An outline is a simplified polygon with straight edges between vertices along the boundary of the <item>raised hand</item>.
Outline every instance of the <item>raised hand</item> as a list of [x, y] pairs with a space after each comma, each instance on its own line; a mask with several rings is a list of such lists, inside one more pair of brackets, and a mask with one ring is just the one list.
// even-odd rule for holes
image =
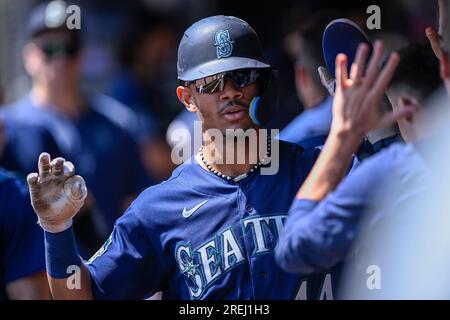
[[347, 57], [340, 53], [336, 58], [336, 89], [333, 104], [333, 119], [331, 131], [340, 132], [351, 132], [354, 137], [362, 137], [370, 131], [386, 127], [395, 122], [396, 120], [406, 116], [415, 110], [412, 108], [406, 108], [390, 112], [385, 111], [381, 106], [385, 90], [399, 62], [399, 57], [397, 53], [392, 53], [382, 71], [379, 67], [383, 54], [383, 45], [381, 41], [377, 41], [374, 47], [374, 51], [366, 72], [364, 67], [368, 55], [369, 49], [366, 44], [361, 44], [358, 48], [357, 54], [350, 70], [350, 78], [347, 74]]
[[75, 169], [72, 163], [64, 160], [63, 158], [56, 158], [52, 162], [48, 153], [42, 153], [39, 158], [38, 166], [39, 173], [32, 173], [28, 175], [27, 180], [30, 191], [32, 205], [39, 219], [40, 224], [44, 230], [55, 233], [64, 231], [70, 227], [72, 223], [72, 219], [82, 206], [87, 195], [87, 191], [85, 183], [82, 177], [75, 175]]
[[442, 39], [443, 30], [447, 27], [447, 19], [446, 14], [447, 4], [448, 0], [439, 0], [439, 29], [437, 30], [432, 26], [426, 28], [425, 33], [436, 56], [441, 61], [443, 57], [443, 51], [441, 43]]

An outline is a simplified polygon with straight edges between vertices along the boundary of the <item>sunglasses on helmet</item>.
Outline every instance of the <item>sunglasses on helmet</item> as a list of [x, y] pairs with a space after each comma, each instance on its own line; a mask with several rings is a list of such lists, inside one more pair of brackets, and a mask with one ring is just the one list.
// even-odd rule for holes
[[242, 70], [229, 71], [209, 76], [199, 79], [192, 81], [185, 81], [182, 83], [185, 87], [191, 84], [194, 84], [197, 92], [200, 93], [212, 93], [219, 92], [223, 90], [225, 85], [225, 80], [230, 79], [238, 88], [242, 88], [246, 86], [254, 83], [261, 79], [262, 75], [262, 71], [255, 69], [240, 69]]

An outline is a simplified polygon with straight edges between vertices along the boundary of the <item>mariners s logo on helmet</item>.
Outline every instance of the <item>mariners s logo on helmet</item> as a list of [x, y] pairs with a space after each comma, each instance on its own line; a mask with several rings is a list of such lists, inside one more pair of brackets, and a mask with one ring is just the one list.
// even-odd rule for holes
[[216, 32], [215, 37], [215, 42], [214, 46], [216, 46], [217, 53], [217, 57], [218, 59], [228, 57], [232, 54], [233, 48], [233, 42], [235, 42], [231, 40], [230, 35], [228, 30], [220, 30]]

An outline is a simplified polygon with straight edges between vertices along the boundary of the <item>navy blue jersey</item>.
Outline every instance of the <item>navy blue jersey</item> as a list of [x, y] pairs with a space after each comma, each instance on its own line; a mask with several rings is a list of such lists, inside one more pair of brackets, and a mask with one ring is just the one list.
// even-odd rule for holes
[[37, 217], [32, 208], [27, 188], [25, 184], [19, 181], [12, 175], [0, 168], [0, 299], [6, 298], [5, 285], [15, 280], [32, 275], [37, 272], [45, 271], [44, 245], [43, 232], [37, 223]]
[[[112, 122], [103, 115], [87, 105], [84, 111], [76, 121], [67, 119], [50, 107], [45, 109], [36, 107], [28, 95], [10, 107], [5, 110], [5, 121], [10, 118], [19, 122], [46, 128], [55, 140], [62, 151], [62, 156], [73, 162], [79, 175], [83, 176], [89, 189], [96, 201], [96, 206], [102, 214], [109, 228], [109, 232], [112, 228], [115, 221], [123, 211], [124, 202], [126, 198], [141, 191], [150, 184], [141, 162], [137, 145], [130, 133]], [[15, 153], [20, 153], [29, 146], [25, 143], [11, 147], [20, 148]], [[30, 143], [39, 138], [30, 136]], [[50, 153], [53, 158], [61, 155]], [[38, 156], [33, 159], [37, 164]]]
[[42, 152], [47, 152], [52, 155], [57, 156], [63, 155], [53, 137], [45, 127], [37, 124], [32, 121], [30, 122], [23, 119], [16, 119], [6, 114], [1, 114], [0, 119], [5, 129], [4, 135], [5, 145], [0, 157], [0, 166], [11, 171], [17, 171], [24, 175], [37, 171], [37, 159]]
[[99, 251], [87, 264], [92, 277], [94, 297], [98, 299], [143, 299], [158, 291], [163, 291], [163, 299], [294, 299], [304, 277], [283, 272], [275, 263], [274, 250], [292, 200], [311, 169], [319, 151], [315, 149], [304, 150], [297, 146], [280, 141], [280, 166], [276, 175], [261, 175], [259, 169], [238, 183], [225, 180], [204, 169], [192, 158], [190, 164], [185, 163], [175, 170], [170, 179], [143, 192], [132, 204], [125, 214], [117, 221], [112, 235]]
[[281, 140], [293, 143], [306, 147], [315, 147], [323, 145], [329, 132], [332, 120], [332, 111], [333, 97], [327, 97], [325, 100], [315, 107], [304, 111], [294, 119], [281, 131], [279, 136]]

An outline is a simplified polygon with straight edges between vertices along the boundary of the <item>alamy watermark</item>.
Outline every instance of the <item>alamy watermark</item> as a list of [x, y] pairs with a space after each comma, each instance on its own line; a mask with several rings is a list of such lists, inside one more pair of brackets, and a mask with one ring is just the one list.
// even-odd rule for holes
[[[226, 129], [225, 133], [218, 129], [214, 128], [207, 129], [203, 133], [201, 121], [194, 121], [193, 137], [191, 132], [184, 128], [174, 129], [169, 138], [173, 146], [171, 154], [171, 158], [173, 163], [178, 165], [182, 163], [186, 163], [190, 164], [191, 154], [195, 153], [204, 143], [203, 154], [210, 164], [256, 164], [261, 161], [262, 164], [261, 169], [261, 175], [273, 175], [277, 173], [279, 168], [279, 142], [278, 138], [279, 130], [258, 129], [250, 128], [244, 131], [243, 129]], [[270, 138], [270, 146], [267, 145]]]
[[69, 30], [81, 30], [81, 10], [79, 6], [75, 5], [69, 5], [65, 2], [61, 0], [57, 0], [49, 3], [46, 8], [45, 13], [45, 22], [48, 28], [58, 28], [64, 25], [64, 23]]
[[72, 265], [68, 266], [66, 271], [69, 276], [66, 281], [66, 285], [69, 290], [80, 290], [81, 288], [81, 270], [80, 266], [76, 265]]
[[381, 288], [381, 268], [377, 265], [369, 265], [366, 270], [366, 273], [369, 275], [366, 281], [366, 283], [367, 289], [372, 290], [380, 290]]
[[381, 28], [381, 10], [379, 6], [377, 5], [371, 5], [367, 8], [366, 13], [370, 15], [366, 21], [366, 25], [369, 30], [373, 30], [375, 29], [380, 30]]

